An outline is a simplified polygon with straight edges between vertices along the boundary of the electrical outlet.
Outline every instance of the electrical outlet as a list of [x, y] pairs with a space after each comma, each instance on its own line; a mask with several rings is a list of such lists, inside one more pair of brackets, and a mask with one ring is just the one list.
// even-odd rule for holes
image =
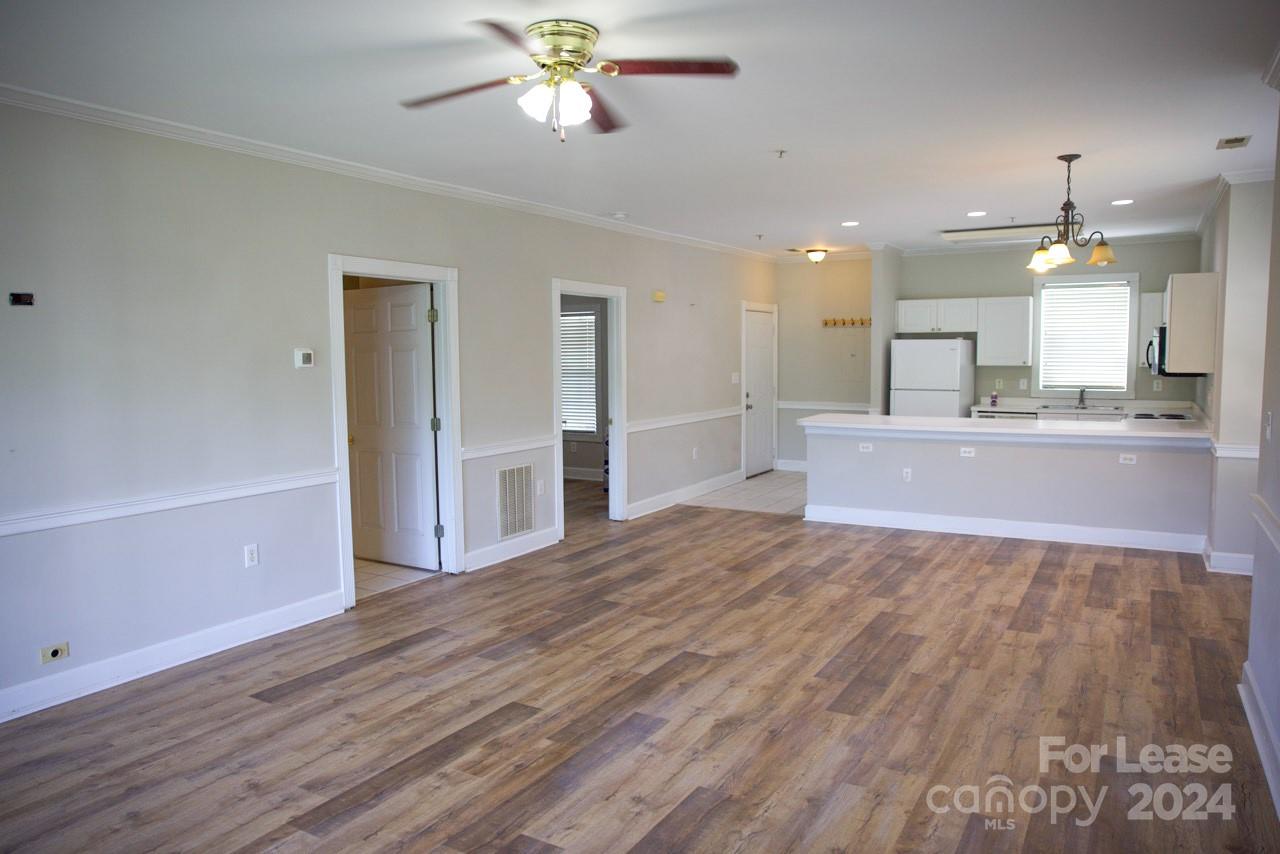
[[1025, 378], [1019, 378], [1018, 384], [1019, 390], [1028, 390], [1028, 380]]
[[911, 482], [912, 478], [912, 468], [903, 468], [902, 472], [903, 482]]
[[865, 453], [873, 451], [873, 444], [868, 442], [859, 443], [859, 451]]
[[1137, 456], [1132, 454], [1121, 454], [1119, 457], [1119, 464], [1134, 465], [1137, 463]]
[[697, 461], [699, 452], [696, 446], [692, 448], [692, 459]]
[[960, 457], [971, 458], [975, 457], [975, 448], [963, 447], [960, 450]]
[[249, 544], [244, 547], [244, 564], [245, 568], [255, 567], [259, 564], [258, 544]]
[[1152, 387], [1154, 392], [1159, 392], [1163, 391], [1163, 379], [1154, 379], [1152, 383]]
[[578, 442], [569, 442], [569, 449], [571, 453], [576, 453], [578, 449]]
[[731, 384], [735, 385], [739, 385], [741, 380], [739, 372], [731, 372]]
[[60, 643], [47, 647], [41, 649], [41, 662], [47, 664], [69, 657], [69, 642], [64, 641]]
[[541, 496], [545, 494], [545, 481], [541, 479], [536, 481], [536, 495]]
[[1001, 377], [994, 380], [994, 386], [996, 390], [1003, 390], [1004, 386], [1004, 381]]

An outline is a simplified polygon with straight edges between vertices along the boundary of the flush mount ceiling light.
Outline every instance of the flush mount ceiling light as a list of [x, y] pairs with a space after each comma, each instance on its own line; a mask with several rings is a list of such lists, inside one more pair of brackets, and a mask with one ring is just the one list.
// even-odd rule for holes
[[548, 20], [536, 22], [526, 27], [523, 35], [504, 23], [490, 20], [477, 22], [498, 38], [526, 53], [539, 68], [536, 72], [506, 77], [401, 103], [406, 108], [422, 107], [460, 96], [508, 84], [517, 85], [538, 81], [516, 101], [525, 114], [539, 122], [550, 122], [552, 129], [564, 140], [564, 128], [590, 122], [597, 132], [610, 133], [623, 127], [623, 123], [613, 114], [595, 91], [574, 78], [579, 73], [599, 73], [607, 77], [622, 75], [706, 75], [733, 76], [738, 70], [737, 64], [727, 57], [707, 58], [607, 60], [590, 65], [600, 31], [587, 23], [570, 20]]
[[821, 248], [800, 249], [794, 248], [788, 251], [796, 253], [804, 253], [809, 260], [815, 264], [820, 263], [827, 255], [829, 250]]
[[1072, 244], [1082, 248], [1087, 247], [1096, 235], [1098, 241], [1087, 264], [1104, 267], [1118, 260], [1101, 231], [1094, 231], [1081, 239], [1085, 224], [1084, 218], [1071, 199], [1071, 173], [1072, 163], [1081, 158], [1080, 154], [1064, 154], [1057, 158], [1067, 164], [1067, 197], [1056, 220], [1056, 236], [1045, 235], [1041, 238], [1040, 245], [1035, 251], [1027, 268], [1041, 274], [1060, 266], [1076, 262], [1069, 249]]

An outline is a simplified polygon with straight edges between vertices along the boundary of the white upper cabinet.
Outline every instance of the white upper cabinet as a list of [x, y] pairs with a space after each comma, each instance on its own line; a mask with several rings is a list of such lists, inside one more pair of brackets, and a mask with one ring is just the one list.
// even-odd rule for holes
[[977, 300], [977, 366], [1030, 366], [1032, 357], [1032, 337], [1033, 297], [1019, 297], [983, 298]]
[[898, 300], [897, 305], [897, 331], [901, 333], [911, 333], [915, 332], [924, 333], [936, 331], [937, 323], [937, 300]]
[[978, 300], [974, 298], [937, 299], [937, 332], [976, 332], [978, 328]]
[[897, 329], [898, 333], [976, 332], [978, 327], [977, 298], [956, 298], [931, 300], [898, 300], [897, 305]]

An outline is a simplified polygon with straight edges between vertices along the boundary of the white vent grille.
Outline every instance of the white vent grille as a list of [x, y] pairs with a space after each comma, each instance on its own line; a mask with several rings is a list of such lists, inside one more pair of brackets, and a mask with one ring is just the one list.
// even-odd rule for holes
[[533, 491], [533, 468], [531, 464], [498, 470], [498, 501], [500, 538], [504, 539], [532, 531], [534, 526]]

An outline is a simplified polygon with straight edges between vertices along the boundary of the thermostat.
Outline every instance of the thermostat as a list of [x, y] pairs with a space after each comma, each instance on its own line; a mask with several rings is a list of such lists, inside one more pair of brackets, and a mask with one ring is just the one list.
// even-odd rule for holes
[[314, 366], [314, 354], [313, 350], [306, 348], [295, 348], [294, 353], [294, 358], [295, 368], [309, 368]]

